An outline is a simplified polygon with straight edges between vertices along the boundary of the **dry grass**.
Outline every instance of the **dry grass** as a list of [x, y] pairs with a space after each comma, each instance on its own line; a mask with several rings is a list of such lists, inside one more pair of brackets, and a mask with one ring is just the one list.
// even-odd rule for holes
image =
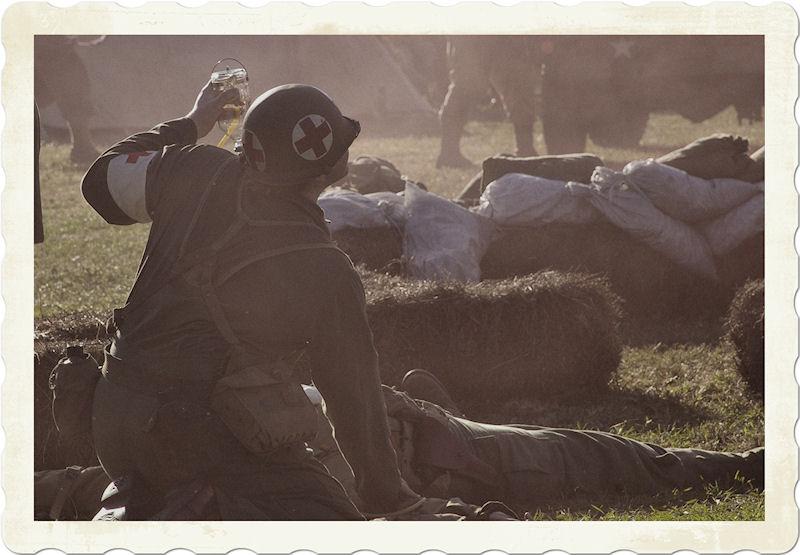
[[[468, 415], [475, 420], [502, 423], [512, 422], [605, 430], [668, 446], [739, 450], [764, 444], [764, 411], [758, 398], [750, 394], [737, 371], [733, 345], [720, 339], [722, 329], [715, 315], [702, 318], [695, 310], [658, 317], [654, 313], [624, 320], [622, 364], [612, 377], [610, 386], [583, 397], [566, 392], [536, 398], [499, 401], [488, 399], [469, 408]], [[97, 355], [104, 321], [113, 307], [122, 305], [131, 286], [148, 231], [148, 226], [112, 227], [101, 221], [81, 199], [78, 186], [82, 170], [68, 163], [68, 146], [49, 143], [42, 150], [42, 190], [46, 243], [35, 247], [35, 314], [39, 337], [37, 349], [61, 352], [68, 342], [85, 336]], [[535, 514], [533, 518], [564, 519], [691, 519], [756, 520], [764, 518], [764, 493], [753, 492], [742, 495], [713, 495], [698, 502], [686, 502], [681, 495], [631, 500], [610, 497], [594, 503], [596, 508], [568, 504]], [[454, 198], [480, 168], [437, 170], [434, 165], [439, 141], [434, 131], [401, 134], [366, 129], [355, 145], [351, 155], [370, 154], [387, 158], [412, 179], [425, 182], [432, 192]], [[610, 167], [619, 168], [631, 160], [663, 154], [702, 136], [721, 131], [750, 137], [753, 147], [763, 145], [763, 124], [740, 124], [731, 109], [701, 124], [692, 124], [675, 115], [652, 115], [642, 146], [636, 149], [608, 149], [589, 144], [585, 150], [598, 154]], [[35, 423], [37, 468], [43, 468], [43, 457], [51, 456], [50, 468], [78, 462], [52, 448], [54, 437], [42, 442], [41, 426], [49, 420], [49, 391], [41, 389], [57, 356], [51, 355], [36, 367]], [[514, 142], [510, 124], [471, 122], [463, 141], [464, 153], [477, 162], [496, 153], [513, 150]], [[763, 274], [763, 258], [756, 255], [732, 257], [720, 266], [721, 275]], [[392, 288], [425, 287], [398, 278], [373, 275], [365, 279], [369, 298], [384, 299]], [[764, 252], [757, 238], [754, 249], [742, 248], [742, 252]], [[537, 149], [545, 151], [537, 125]], [[404, 357], [404, 345], [393, 349]], [[494, 338], [502, 347], [503, 337]]]
[[468, 285], [411, 281], [377, 275], [365, 276], [365, 287], [368, 293], [368, 314], [380, 360], [382, 378], [385, 383], [397, 384], [404, 373], [413, 368], [424, 368], [433, 372], [451, 389], [456, 400], [471, 404], [489, 399], [506, 402], [514, 398], [537, 398], [558, 392], [576, 394], [588, 388], [604, 388], [620, 360], [619, 317], [618, 299], [612, 294], [603, 280], [584, 275], [544, 272], [522, 278]]

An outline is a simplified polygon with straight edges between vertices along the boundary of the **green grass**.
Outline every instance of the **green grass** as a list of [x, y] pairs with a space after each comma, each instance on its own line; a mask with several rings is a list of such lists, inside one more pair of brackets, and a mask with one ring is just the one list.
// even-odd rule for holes
[[[622, 328], [626, 346], [622, 363], [608, 389], [581, 396], [562, 395], [535, 402], [518, 402], [470, 407], [470, 416], [478, 420], [521, 423], [605, 430], [668, 446], [740, 451], [764, 444], [763, 404], [749, 396], [734, 367], [733, 348], [723, 339], [720, 321], [708, 319], [691, 321], [627, 321]], [[79, 189], [81, 170], [69, 163], [66, 145], [44, 144], [41, 156], [42, 194], [46, 242], [35, 249], [35, 319], [40, 331], [49, 328], [91, 328], [103, 322], [113, 307], [123, 304], [131, 285], [148, 232], [148, 226], [109, 226], [83, 202]], [[602, 500], [575, 500], [553, 507], [540, 507], [529, 516], [535, 519], [577, 520], [759, 520], [764, 518], [764, 493], [719, 491], [710, 486], [705, 492], [672, 492], [653, 498], [609, 498]], [[424, 182], [434, 192], [452, 198], [479, 169], [436, 170], [434, 164], [438, 151], [438, 138], [433, 134], [406, 135], [366, 129], [352, 149], [352, 155], [369, 154], [388, 158], [409, 178]], [[652, 116], [641, 147], [633, 150], [603, 149], [589, 145], [586, 150], [600, 155], [610, 166], [619, 167], [634, 159], [656, 156], [713, 132], [729, 132], [749, 137], [753, 150], [763, 144], [763, 125], [740, 125], [731, 109], [702, 124], [692, 124], [675, 115]], [[495, 153], [513, 151], [512, 127], [506, 123], [472, 122], [462, 142], [464, 154], [476, 162]], [[536, 147], [545, 152], [539, 134]]]
[[648, 520], [659, 521], [713, 521], [762, 520], [764, 516], [764, 496], [754, 491], [734, 492], [729, 490], [724, 491], [710, 484], [702, 493], [690, 491], [676, 491], [649, 498], [635, 497], [618, 499], [614, 505], [574, 501], [567, 506], [549, 506], [530, 511], [525, 515], [528, 520], [583, 521], [591, 520], [618, 521]]

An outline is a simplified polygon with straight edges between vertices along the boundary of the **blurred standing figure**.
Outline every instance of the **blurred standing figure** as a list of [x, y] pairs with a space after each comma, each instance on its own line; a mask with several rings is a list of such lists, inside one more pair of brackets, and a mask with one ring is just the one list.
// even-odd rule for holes
[[534, 104], [534, 88], [538, 72], [538, 66], [532, 38], [524, 36], [454, 36], [449, 39], [447, 45], [450, 68], [450, 84], [440, 111], [441, 133], [441, 147], [436, 167], [463, 167], [473, 165], [460, 152], [460, 139], [471, 109], [481, 98], [489, 87], [493, 87], [500, 97], [507, 115], [514, 125], [517, 153], [520, 157], [537, 155], [533, 146]]
[[99, 154], [91, 139], [88, 122], [94, 112], [91, 99], [91, 92], [87, 70], [77, 52], [78, 37], [71, 35], [36, 36], [35, 43], [34, 93], [38, 105], [44, 107], [55, 103], [69, 128], [72, 146], [70, 158], [74, 164], [88, 164], [95, 160]]

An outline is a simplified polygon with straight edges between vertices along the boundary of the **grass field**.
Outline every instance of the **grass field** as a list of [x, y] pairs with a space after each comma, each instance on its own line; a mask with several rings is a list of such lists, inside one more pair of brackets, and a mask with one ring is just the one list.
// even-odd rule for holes
[[[727, 450], [745, 450], [764, 443], [763, 404], [750, 396], [735, 370], [732, 347], [723, 339], [721, 323], [715, 319], [676, 321], [626, 321], [622, 327], [626, 345], [621, 366], [607, 391], [579, 399], [566, 395], [545, 400], [469, 407], [469, 416], [478, 420], [600, 429], [667, 446]], [[80, 326], [84, 329], [100, 326], [113, 308], [123, 303], [134, 276], [147, 235], [147, 226], [109, 227], [83, 202], [78, 189], [82, 170], [69, 163], [67, 145], [46, 143], [41, 151], [41, 178], [46, 242], [35, 251], [35, 322], [39, 330], [50, 327], [65, 331]], [[753, 491], [720, 491], [710, 486], [697, 500], [694, 492], [678, 492], [648, 499], [614, 497], [602, 500], [575, 500], [564, 506], [531, 508], [531, 518], [569, 520], [591, 519], [708, 520], [755, 520], [764, 519], [764, 494]], [[389, 159], [411, 179], [424, 182], [432, 191], [452, 198], [479, 169], [435, 170], [434, 165], [439, 142], [435, 135], [406, 135], [366, 129], [352, 149], [352, 155], [369, 154]], [[740, 125], [731, 109], [702, 124], [691, 124], [677, 116], [653, 115], [641, 147], [630, 151], [587, 147], [615, 168], [632, 160], [661, 154], [714, 131], [740, 134], [750, 139], [753, 150], [763, 144], [763, 125]], [[464, 154], [476, 162], [494, 153], [513, 151], [513, 136], [509, 124], [485, 122], [469, 124], [463, 143]], [[545, 152], [539, 136], [536, 147]]]

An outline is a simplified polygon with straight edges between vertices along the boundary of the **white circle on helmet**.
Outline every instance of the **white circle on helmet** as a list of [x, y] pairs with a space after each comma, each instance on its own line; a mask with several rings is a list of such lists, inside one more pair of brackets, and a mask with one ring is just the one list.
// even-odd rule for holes
[[333, 130], [330, 124], [323, 116], [316, 114], [310, 114], [300, 118], [293, 128], [292, 137], [292, 144], [295, 151], [299, 156], [306, 160], [313, 161], [321, 159], [331, 150], [333, 143]]

